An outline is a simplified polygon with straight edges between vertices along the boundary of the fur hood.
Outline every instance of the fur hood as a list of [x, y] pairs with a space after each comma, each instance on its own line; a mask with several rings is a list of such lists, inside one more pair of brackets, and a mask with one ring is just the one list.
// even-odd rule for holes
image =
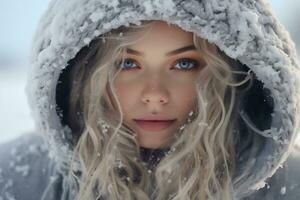
[[[241, 109], [261, 131], [259, 153], [251, 158], [251, 167], [246, 165], [242, 160], [237, 162], [237, 173], [234, 180], [234, 189], [236, 198], [243, 198], [264, 185], [265, 180], [273, 175], [287, 158], [294, 143], [296, 134], [299, 130], [299, 106], [300, 70], [294, 45], [287, 32], [274, 16], [269, 4], [264, 0], [124, 0], [52, 0], [40, 21], [38, 29], [33, 40], [31, 59], [31, 68], [29, 72], [26, 90], [37, 130], [42, 134], [48, 145], [51, 157], [63, 173], [66, 168], [66, 163], [73, 148], [72, 142], [74, 138], [68, 126], [63, 124], [56, 108], [57, 104], [57, 85], [63, 70], [67, 67], [70, 60], [74, 58], [81, 49], [86, 46], [97, 36], [123, 25], [138, 24], [143, 20], [161, 20], [177, 25], [186, 31], [190, 31], [216, 45], [230, 57], [239, 61], [251, 69], [256, 77], [256, 83], [248, 93]], [[242, 182], [238, 179], [248, 170], [252, 170]], [[259, 123], [257, 115], [263, 116], [264, 121]], [[252, 149], [248, 149], [244, 154], [249, 153]]]

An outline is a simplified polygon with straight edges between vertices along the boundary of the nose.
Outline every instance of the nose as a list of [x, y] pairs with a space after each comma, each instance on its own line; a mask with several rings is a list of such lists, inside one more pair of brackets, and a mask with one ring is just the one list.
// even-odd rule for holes
[[149, 105], [149, 104], [154, 105], [163, 105], [169, 102], [169, 97], [168, 92], [165, 86], [164, 85], [159, 83], [159, 80], [154, 80], [152, 79], [151, 83], [147, 84], [147, 85], [144, 89], [142, 96], [142, 102]]
[[143, 97], [143, 102], [147, 104], [151, 103], [155, 103], [158, 102], [162, 104], [164, 104], [168, 101], [164, 98], [159, 98], [151, 96], [149, 96], [144, 98]]

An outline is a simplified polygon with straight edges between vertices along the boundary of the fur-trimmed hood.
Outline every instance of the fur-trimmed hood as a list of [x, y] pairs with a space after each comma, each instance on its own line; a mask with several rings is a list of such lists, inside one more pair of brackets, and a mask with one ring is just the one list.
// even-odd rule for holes
[[[263, 0], [124, 0], [52, 0], [48, 8], [41, 19], [38, 29], [33, 40], [30, 71], [26, 89], [33, 116], [35, 120], [37, 129], [43, 136], [48, 145], [51, 155], [62, 172], [71, 154], [72, 148], [72, 134], [69, 127], [61, 122], [61, 118], [56, 111], [57, 100], [56, 87], [63, 70], [82, 48], [86, 46], [96, 37], [111, 30], [123, 25], [138, 24], [143, 20], [162, 20], [172, 24], [176, 24], [184, 30], [194, 32], [199, 36], [215, 44], [230, 57], [239, 61], [251, 69], [255, 73], [257, 83], [247, 95], [242, 112], [246, 113], [256, 125], [258, 114], [265, 116], [263, 129], [261, 146], [258, 154], [252, 158], [252, 166], [249, 170], [243, 161], [237, 163], [237, 178], [247, 170], [253, 171], [244, 181], [235, 181], [234, 190], [237, 198], [245, 197], [264, 185], [264, 180], [273, 175], [287, 158], [294, 143], [296, 134], [299, 130], [299, 108], [300, 70], [294, 45], [287, 32], [274, 16], [268, 3]], [[258, 109], [257, 104], [262, 108], [269, 109]]]

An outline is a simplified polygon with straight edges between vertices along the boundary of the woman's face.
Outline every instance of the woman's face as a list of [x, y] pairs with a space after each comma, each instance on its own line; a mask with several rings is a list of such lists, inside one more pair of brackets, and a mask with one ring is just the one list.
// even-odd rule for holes
[[[174, 137], [174, 135], [186, 121], [191, 111], [195, 110], [197, 93], [195, 85], [197, 76], [206, 65], [202, 56], [197, 52], [193, 43], [193, 34], [185, 31], [174, 25], [170, 25], [161, 21], [156, 21], [152, 29], [146, 34], [144, 38], [133, 45], [127, 46], [123, 64], [120, 63], [121, 70], [117, 76], [114, 82], [118, 98], [122, 108], [124, 122], [132, 129], [136, 132], [139, 145], [146, 148], [160, 148], [164, 147], [170, 143]], [[145, 121], [140, 119], [165, 120], [163, 121]], [[120, 54], [119, 62], [123, 58]]]

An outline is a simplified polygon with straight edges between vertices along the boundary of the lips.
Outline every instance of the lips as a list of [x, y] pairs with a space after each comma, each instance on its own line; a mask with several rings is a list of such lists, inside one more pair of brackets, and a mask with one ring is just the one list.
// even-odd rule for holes
[[176, 120], [177, 119], [173, 120], [139, 120], [135, 119], [134, 121], [136, 122], [139, 127], [145, 130], [152, 131], [160, 131], [165, 129], [171, 126]]

